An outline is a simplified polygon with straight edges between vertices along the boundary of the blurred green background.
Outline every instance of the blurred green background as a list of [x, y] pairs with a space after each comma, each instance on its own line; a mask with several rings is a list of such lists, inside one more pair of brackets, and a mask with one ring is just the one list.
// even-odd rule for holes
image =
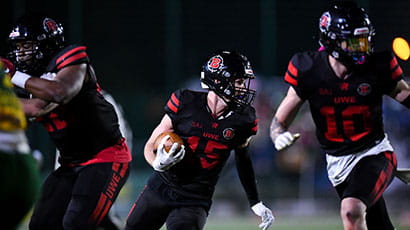
[[[268, 135], [268, 126], [278, 103], [284, 95], [287, 87], [281, 78], [292, 55], [296, 52], [317, 49], [318, 21], [321, 14], [329, 5], [328, 0], [218, 0], [199, 1], [195, 0], [154, 0], [150, 1], [132, 0], [33, 0], [2, 1], [2, 12], [0, 16], [0, 55], [5, 56], [7, 52], [7, 37], [14, 20], [28, 10], [43, 11], [64, 24], [67, 42], [84, 44], [94, 66], [102, 88], [111, 93], [122, 108], [133, 133], [132, 146], [133, 159], [131, 175], [114, 209], [124, 218], [152, 170], [145, 162], [142, 150], [146, 140], [163, 115], [162, 108], [172, 91], [181, 87], [199, 89], [199, 74], [203, 63], [212, 52], [219, 49], [235, 49], [245, 54], [250, 60], [257, 76], [254, 86], [259, 92], [255, 104], [260, 121], [259, 133], [254, 139], [251, 147], [261, 197], [273, 210], [277, 217], [276, 229], [342, 229], [338, 216], [338, 202], [336, 194], [327, 179], [324, 157], [318, 148], [308, 108], [303, 108], [292, 128], [302, 133], [301, 139], [289, 150], [279, 153], [274, 151]], [[257, 229], [258, 221], [250, 210], [236, 174], [234, 163], [231, 159], [226, 167], [218, 185], [207, 229]], [[393, 38], [399, 35], [410, 40], [410, 1], [396, 0], [358, 0], [359, 5], [366, 8], [376, 28], [376, 50], [390, 49]], [[399, 159], [399, 167], [410, 166], [409, 112], [396, 103], [385, 101], [385, 124]], [[386, 193], [386, 200], [398, 229], [410, 229], [410, 188], [395, 179]], [[41, 170], [44, 176], [54, 167], [54, 148], [44, 130], [39, 125], [32, 125], [28, 131], [32, 147], [40, 151], [43, 157]], [[408, 62], [400, 61], [406, 75], [410, 71]]]

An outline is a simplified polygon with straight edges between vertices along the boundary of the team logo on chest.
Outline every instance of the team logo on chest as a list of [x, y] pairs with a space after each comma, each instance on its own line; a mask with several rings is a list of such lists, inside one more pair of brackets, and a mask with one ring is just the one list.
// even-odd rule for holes
[[230, 128], [227, 128], [223, 130], [223, 136], [226, 140], [230, 140], [235, 136], [235, 132], [234, 129]]
[[358, 94], [362, 96], [365, 96], [371, 93], [371, 88], [370, 84], [366, 83], [362, 83], [358, 86], [357, 90]]

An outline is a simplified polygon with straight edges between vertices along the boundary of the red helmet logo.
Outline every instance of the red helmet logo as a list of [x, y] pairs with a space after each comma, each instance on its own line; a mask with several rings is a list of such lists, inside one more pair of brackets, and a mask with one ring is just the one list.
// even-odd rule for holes
[[327, 29], [329, 27], [331, 19], [330, 16], [331, 15], [327, 12], [325, 12], [321, 17], [320, 19], [319, 26], [320, 29], [325, 28]]
[[43, 22], [44, 29], [49, 32], [53, 32], [58, 30], [58, 26], [57, 24], [54, 20], [49, 18], [45, 18]]
[[209, 60], [208, 65], [208, 69], [212, 72], [214, 72], [218, 70], [223, 64], [223, 60], [221, 56], [218, 55], [213, 57]]

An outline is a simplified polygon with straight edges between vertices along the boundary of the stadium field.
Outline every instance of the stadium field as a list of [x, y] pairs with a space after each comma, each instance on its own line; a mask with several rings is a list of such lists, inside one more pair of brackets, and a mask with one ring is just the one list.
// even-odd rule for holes
[[[276, 230], [339, 230], [343, 229], [342, 224], [338, 216], [305, 217], [283, 217], [277, 216], [275, 222], [269, 229]], [[229, 217], [225, 218], [221, 217], [209, 217], [209, 218], [205, 227], [205, 230], [258, 230], [259, 219], [255, 217], [255, 218], [246, 217], [242, 218], [238, 217]], [[410, 225], [402, 226], [395, 221], [395, 226], [397, 230], [410, 230]], [[28, 230], [27, 223], [24, 223], [18, 230]], [[161, 230], [167, 230], [164, 226]]]
[[[330, 217], [323, 217], [277, 217], [276, 222], [268, 229], [277, 230], [341, 230], [343, 229], [341, 221], [338, 216]], [[259, 219], [246, 217], [247, 218], [220, 218], [222, 217], [215, 218], [209, 217], [208, 221], [205, 227], [206, 230], [258, 230]], [[410, 226], [399, 226], [395, 222], [395, 226], [397, 230], [410, 230]], [[167, 228], [163, 227], [161, 230], [165, 230]]]

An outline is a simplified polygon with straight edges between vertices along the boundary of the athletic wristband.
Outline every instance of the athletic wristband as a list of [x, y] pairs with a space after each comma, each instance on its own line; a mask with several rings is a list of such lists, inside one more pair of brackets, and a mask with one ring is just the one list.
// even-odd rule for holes
[[22, 72], [18, 71], [16, 71], [11, 80], [11, 81], [13, 84], [22, 88], [25, 88], [25, 84], [28, 79], [32, 77], [31, 76]]

